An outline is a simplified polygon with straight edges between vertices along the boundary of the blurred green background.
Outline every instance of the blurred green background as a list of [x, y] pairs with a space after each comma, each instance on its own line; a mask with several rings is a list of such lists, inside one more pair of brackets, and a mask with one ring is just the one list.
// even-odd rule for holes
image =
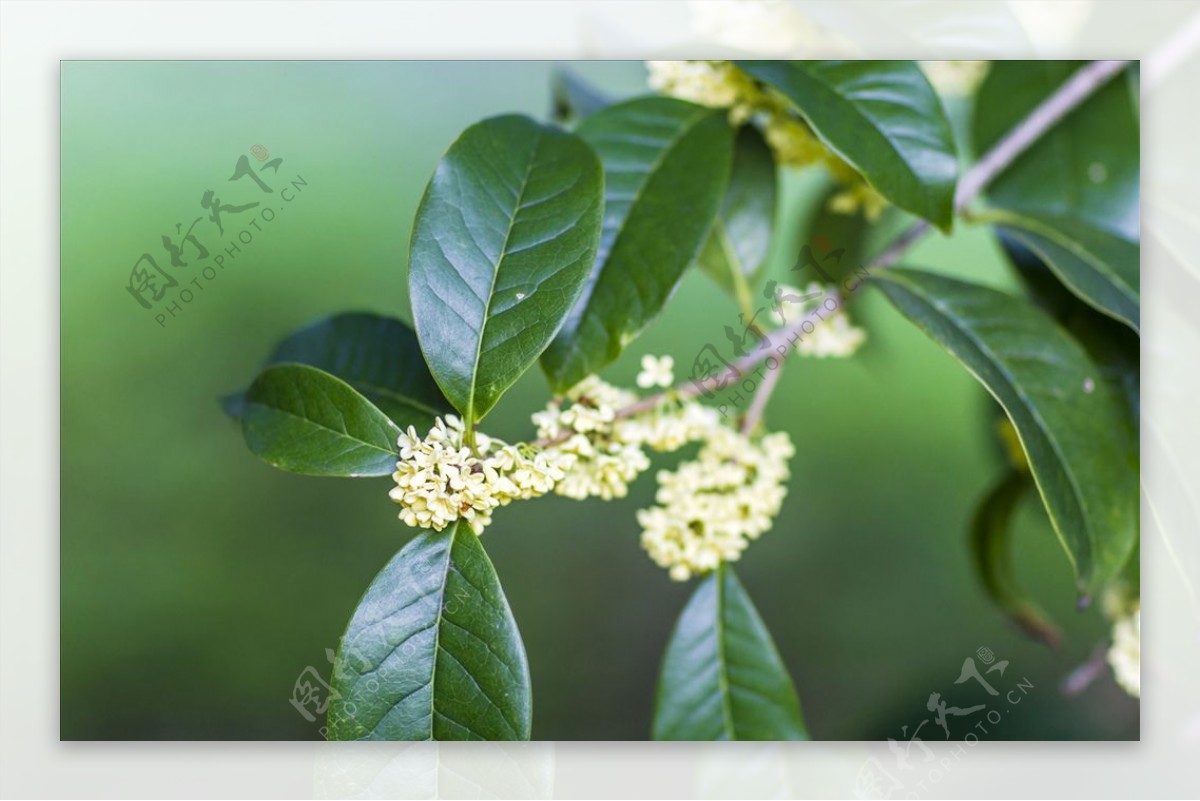
[[[311, 479], [275, 471], [252, 456], [216, 399], [248, 382], [276, 340], [313, 319], [346, 309], [409, 316], [405, 266], [412, 214], [441, 153], [465, 126], [485, 116], [514, 111], [547, 117], [553, 63], [64, 62], [61, 71], [61, 735], [63, 739], [316, 739], [320, 730], [289, 704], [294, 680], [310, 664], [328, 676], [326, 658], [372, 576], [411, 535], [387, 498], [388, 480]], [[1103, 674], [1081, 696], [1065, 697], [1057, 686], [1107, 635], [1099, 610], [1077, 611], [1069, 567], [1039, 506], [1026, 504], [1016, 534], [1018, 576], [1066, 634], [1058, 651], [1029, 642], [1007, 625], [981, 595], [965, 547], [968, 516], [1002, 466], [989, 438], [989, 404], [972, 378], [868, 289], [854, 304], [871, 337], [860, 358], [850, 361], [791, 360], [769, 409], [768, 424], [791, 432], [798, 449], [787, 503], [774, 527], [737, 566], [793, 675], [815, 739], [901, 739], [926, 717], [925, 700], [936, 690], [953, 703], [971, 700], [953, 684], [965, 658], [988, 646], [1034, 689], [985, 739], [1136, 739], [1139, 708]], [[659, 662], [671, 625], [692, 587], [673, 583], [640, 551], [634, 511], [651, 503], [655, 480], [647, 473], [624, 501], [586, 505], [553, 496], [503, 509], [484, 537], [526, 641], [534, 684], [535, 739], [645, 739]], [[225, 203], [264, 202], [279, 210], [202, 290], [189, 284], [198, 267], [172, 268], [159, 240], [204, 214], [200, 196], [213, 188]], [[605, 376], [631, 383], [641, 353], [671, 353], [682, 366], [738, 319], [732, 303], [698, 273], [689, 275], [664, 314]], [[951, 239], [930, 236], [907, 261], [999, 286], [1014, 286], [989, 235], [963, 227]], [[192, 289], [194, 298], [162, 326], [125, 291], [130, 269], [145, 251]], [[771, 275], [785, 281], [822, 184], [819, 175], [788, 175]], [[487, 431], [514, 440], [531, 435], [528, 414], [547, 400], [547, 386], [535, 369], [489, 416]], [[228, 183], [237, 158], [258, 143], [284, 162], [261, 177], [276, 187], [304, 179], [289, 204], [263, 194], [245, 179]], [[582, 75], [618, 96], [644, 92], [644, 68], [634, 61], [572, 65]], [[224, 246], [207, 218], [194, 231], [214, 254]], [[226, 242], [245, 226], [226, 214]]]

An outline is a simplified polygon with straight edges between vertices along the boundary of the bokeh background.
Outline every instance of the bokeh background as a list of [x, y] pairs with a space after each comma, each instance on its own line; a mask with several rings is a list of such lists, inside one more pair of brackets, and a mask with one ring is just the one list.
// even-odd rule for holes
[[[552, 62], [63, 62], [61, 74], [61, 738], [66, 739], [317, 739], [320, 729], [289, 704], [294, 682], [308, 665], [328, 675], [326, 660], [370, 579], [411, 535], [386, 497], [388, 480], [311, 479], [278, 472], [254, 458], [216, 400], [250, 380], [276, 340], [307, 322], [346, 309], [409, 316], [405, 270], [411, 218], [437, 159], [462, 128], [487, 115], [517, 111], [544, 118], [550, 110]], [[1015, 533], [1018, 578], [1065, 633], [1056, 651], [1024, 639], [989, 606], [973, 575], [965, 536], [970, 513], [1002, 467], [990, 437], [990, 405], [973, 379], [869, 289], [853, 309], [871, 332], [868, 347], [852, 361], [791, 361], [767, 413], [770, 427], [789, 430], [798, 447], [788, 499], [774, 528], [737, 565], [794, 678], [815, 739], [901, 739], [924, 719], [931, 691], [963, 706], [973, 698], [954, 682], [964, 659], [987, 646], [1034, 687], [986, 739], [1125, 739], [1138, 737], [1138, 707], [1103, 674], [1080, 695], [1067, 697], [1058, 686], [1107, 636], [1099, 610], [1078, 611], [1067, 560], [1036, 502], [1022, 508]], [[658, 666], [670, 629], [692, 586], [674, 584], [640, 551], [634, 511], [651, 502], [655, 481], [647, 473], [622, 502], [575, 502], [553, 496], [506, 508], [484, 537], [526, 642], [534, 684], [535, 739], [646, 739]], [[196, 267], [170, 268], [159, 239], [203, 214], [201, 195], [214, 188], [227, 204], [264, 199], [248, 181], [226, 182], [238, 157], [259, 143], [284, 162], [267, 183], [307, 182], [268, 224], [162, 327], [124, 289], [133, 263], [147, 250], [186, 284]], [[641, 353], [671, 353], [683, 365], [738, 318], [732, 302], [698, 272], [687, 277], [666, 312], [605, 376], [631, 383]], [[986, 231], [962, 227], [950, 238], [932, 236], [912, 251], [908, 262], [1002, 287], [1016, 286]], [[770, 275], [795, 282], [790, 268], [823, 187], [821, 175], [787, 175]], [[528, 414], [548, 398], [544, 379], [532, 370], [488, 418], [487, 431], [513, 440], [530, 436]], [[577, 72], [617, 96], [645, 92], [643, 67], [634, 61], [570, 65]], [[220, 239], [204, 220], [195, 230], [215, 254]], [[969, 110], [958, 103], [950, 110], [961, 124]]]

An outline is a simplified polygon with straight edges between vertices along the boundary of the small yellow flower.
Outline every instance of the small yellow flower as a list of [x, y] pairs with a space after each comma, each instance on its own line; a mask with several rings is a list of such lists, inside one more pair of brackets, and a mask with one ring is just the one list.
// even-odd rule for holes
[[1125, 692], [1136, 698], [1140, 698], [1140, 608], [1136, 603], [1129, 614], [1116, 620], [1113, 630], [1113, 640], [1107, 654], [1107, 660], [1113, 671], [1115, 679]]
[[644, 355], [641, 360], [642, 369], [635, 380], [639, 387], [647, 389], [654, 387], [669, 388], [674, 382], [673, 368], [675, 363], [670, 355], [657, 358], [651, 355]]
[[[810, 126], [796, 114], [790, 101], [776, 90], [764, 86], [729, 61], [648, 61], [648, 86], [664, 94], [710, 107], [728, 109], [731, 124], [740, 125], [750, 123], [760, 127], [778, 163], [790, 167], [823, 166], [844, 189], [832, 199], [831, 208], [840, 213], [856, 213], [860, 208], [868, 220], [875, 220], [888, 205], [885, 199], [863, 180], [861, 175], [821, 141]], [[962, 65], [987, 62], [942, 62]], [[977, 69], [968, 67], [967, 72], [979, 73]]]
[[747, 545], [770, 528], [787, 492], [782, 483], [788, 478], [787, 460], [795, 453], [787, 433], [770, 434], [757, 441], [719, 424], [710, 429], [696, 460], [682, 463], [676, 471], [659, 471], [655, 506], [636, 513], [643, 530], [641, 543], [652, 559], [667, 570], [672, 579], [679, 582], [714, 569], [723, 561], [736, 561]]
[[456, 521], [463, 520], [479, 535], [491, 521], [493, 510], [514, 500], [536, 497], [547, 493], [563, 478], [570, 456], [536, 450], [529, 456], [520, 449], [477, 432], [475, 453], [464, 445], [464, 427], [462, 421], [453, 416], [436, 419], [435, 425], [423, 439], [411, 426], [398, 437], [400, 458], [393, 476], [396, 486], [390, 490], [389, 497], [401, 506], [400, 519], [410, 526], [440, 531]]

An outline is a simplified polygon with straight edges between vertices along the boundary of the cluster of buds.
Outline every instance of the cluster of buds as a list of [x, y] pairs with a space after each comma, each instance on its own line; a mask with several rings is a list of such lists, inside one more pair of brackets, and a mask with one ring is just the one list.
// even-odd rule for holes
[[[651, 466], [647, 451], [670, 452], [700, 442], [699, 456], [673, 471], [659, 472], [658, 506], [638, 512], [643, 545], [653, 560], [681, 581], [739, 557], [745, 546], [769, 528], [785, 496], [786, 461], [794, 452], [786, 434], [772, 434], [756, 440], [724, 426], [716, 410], [667, 391], [657, 404], [631, 415], [627, 410], [640, 402], [637, 394], [590, 376], [531, 417], [539, 435], [537, 443], [510, 445], [476, 431], [474, 449], [467, 445], [463, 422], [452, 415], [438, 421], [424, 438], [411, 427], [399, 437], [399, 458], [390, 497], [401, 506], [400, 518], [410, 526], [440, 530], [457, 521], [465, 521], [476, 534], [483, 533], [497, 507], [553, 492], [573, 499], [625, 497], [630, 483]], [[636, 383], [643, 388], [670, 387], [674, 380], [672, 359], [646, 356]]]
[[791, 167], [823, 166], [844, 188], [830, 199], [830, 209], [838, 213], [852, 214], [861, 209], [868, 220], [875, 220], [887, 206], [886, 200], [863, 179], [852, 167], [820, 141], [807, 123], [794, 112], [786, 98], [773, 89], [763, 86], [729, 61], [648, 61], [649, 86], [664, 94], [709, 107], [728, 109], [732, 124], [752, 122], [760, 127], [778, 162]]
[[724, 561], [736, 561], [748, 544], [770, 528], [786, 494], [787, 461], [795, 452], [787, 433], [772, 433], [757, 439], [720, 426], [713, 428], [694, 461], [685, 462], [675, 471], [659, 471], [656, 506], [638, 512], [638, 520], [643, 529], [641, 543], [652, 559], [679, 582], [712, 570]]
[[[656, 407], [635, 415], [621, 417], [617, 411], [631, 406], [639, 399], [635, 393], [615, 387], [594, 376], [589, 376], [566, 393], [565, 399], [553, 402], [532, 417], [540, 440], [556, 443], [553, 449], [574, 457], [554, 492], [575, 499], [598, 497], [606, 500], [627, 496], [629, 483], [651, 466], [646, 450], [669, 452], [703, 438], [711, 427], [719, 423], [715, 410], [692, 401], [678, 401], [668, 393]], [[637, 382], [642, 388], [670, 387], [674, 380], [672, 358], [646, 356]]]
[[1140, 697], [1140, 599], [1126, 585], [1120, 584], [1107, 593], [1104, 599], [1104, 612], [1113, 623], [1111, 644], [1105, 657], [1117, 683], [1126, 693], [1136, 698]]
[[514, 500], [528, 499], [546, 494], [563, 478], [570, 459], [562, 454], [510, 445], [477, 432], [475, 450], [465, 445], [465, 431], [462, 421], [453, 415], [439, 420], [424, 438], [411, 426], [398, 437], [400, 459], [393, 477], [396, 485], [388, 495], [401, 506], [400, 518], [410, 526], [440, 531], [457, 520], [464, 520], [477, 535], [491, 522], [493, 510]]

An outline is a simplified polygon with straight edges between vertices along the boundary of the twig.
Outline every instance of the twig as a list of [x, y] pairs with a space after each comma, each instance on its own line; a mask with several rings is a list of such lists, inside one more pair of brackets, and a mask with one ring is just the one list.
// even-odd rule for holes
[[[987, 152], [963, 177], [959, 183], [955, 198], [955, 211], [960, 212], [979, 195], [986, 186], [1042, 135], [1128, 65], [1129, 61], [1093, 61], [1082, 67], [1052, 94], [1036, 107]], [[805, 316], [765, 335], [760, 346], [733, 364], [730, 374], [685, 382], [667, 391], [645, 398], [616, 411], [616, 418], [624, 418], [655, 408], [670, 396], [686, 400], [722, 388], [727, 380], [740, 380], [762, 361], [774, 355], [781, 363], [762, 381], [742, 428], [753, 428], [778, 380], [784, 358], [790, 353], [792, 344], [808, 326], [814, 326], [842, 305], [843, 299], [833, 291], [821, 305]], [[892, 267], [911, 246], [932, 229], [928, 223], [919, 221], [899, 235], [866, 269], [877, 270]], [[564, 441], [571, 432], [535, 443], [544, 448]], [[830, 297], [836, 302], [833, 310], [826, 307]]]
[[781, 358], [779, 363], [774, 370], [768, 372], [760, 385], [742, 422], [741, 429], [743, 434], [751, 434], [764, 412], [770, 397], [779, 381], [784, 363]]
[[956, 211], [960, 211], [980, 193], [984, 187], [1006, 168], [1023, 152], [1054, 125], [1078, 106], [1101, 86], [1131, 63], [1125, 60], [1090, 62], [1081, 68], [1049, 97], [1036, 107], [1015, 127], [1006, 134], [964, 177], [958, 187], [955, 204]]
[[[964, 175], [958, 186], [955, 197], [955, 212], [960, 213], [973, 201], [992, 180], [1055, 124], [1077, 107], [1100, 87], [1128, 65], [1130, 61], [1093, 61], [1081, 68], [1054, 93], [1037, 106], [985, 154], [983, 158]], [[899, 235], [870, 265], [875, 268], [884, 269], [893, 266], [912, 245], [931, 229], [930, 223], [919, 221]]]

